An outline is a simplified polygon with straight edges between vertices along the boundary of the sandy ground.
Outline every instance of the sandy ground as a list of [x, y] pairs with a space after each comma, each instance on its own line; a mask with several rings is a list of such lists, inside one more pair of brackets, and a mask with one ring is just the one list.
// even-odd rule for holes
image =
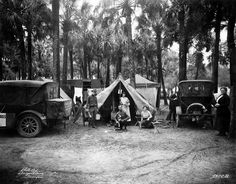
[[29, 184], [33, 183], [42, 184], [52, 184], [56, 183], [69, 184], [103, 184], [107, 183], [118, 184], [152, 184], [161, 183], [165, 184], [172, 183], [236, 183], [236, 144], [224, 137], [218, 137], [215, 130], [205, 130], [191, 127], [185, 128], [159, 127], [160, 134], [154, 134], [152, 129], [140, 129], [134, 126], [128, 127], [128, 132], [120, 132], [116, 131], [111, 127], [104, 126], [99, 126], [95, 129], [74, 124], [68, 124], [67, 128], [59, 127], [44, 131], [39, 137], [29, 139], [20, 137], [13, 131], [0, 131], [0, 184], [15, 183], [20, 183]]

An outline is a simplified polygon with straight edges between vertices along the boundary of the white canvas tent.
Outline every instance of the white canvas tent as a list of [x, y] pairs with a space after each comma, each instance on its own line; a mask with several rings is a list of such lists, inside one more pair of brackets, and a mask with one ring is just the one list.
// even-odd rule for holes
[[[157, 88], [161, 86], [157, 83], [149, 80], [137, 74], [135, 76], [136, 88], [136, 90], [153, 106], [155, 107], [156, 106], [157, 94]], [[130, 83], [130, 79], [127, 79], [126, 81], [129, 85]]]
[[126, 82], [125, 82], [123, 78], [120, 74], [119, 76], [112, 84], [97, 95], [98, 105], [99, 111], [101, 112], [102, 116], [105, 115], [105, 116], [109, 114], [113, 108], [117, 108], [119, 101], [120, 94], [119, 91], [125, 92], [130, 101], [130, 106], [131, 118], [135, 118], [134, 117], [137, 112], [140, 113], [144, 105], [148, 107], [151, 112], [155, 111], [155, 108], [146, 100], [131, 86]]

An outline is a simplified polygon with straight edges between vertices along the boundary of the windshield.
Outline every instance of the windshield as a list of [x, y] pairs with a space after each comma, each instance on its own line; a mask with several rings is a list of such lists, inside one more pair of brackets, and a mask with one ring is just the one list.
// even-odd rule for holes
[[180, 96], [211, 96], [213, 94], [212, 91], [212, 83], [200, 82], [191, 82], [187, 83], [188, 82], [184, 83], [181, 83], [179, 86], [179, 90]]

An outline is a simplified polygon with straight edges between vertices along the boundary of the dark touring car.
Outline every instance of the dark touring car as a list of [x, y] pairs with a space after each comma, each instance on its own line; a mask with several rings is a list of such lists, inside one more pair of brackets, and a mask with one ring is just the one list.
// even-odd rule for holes
[[57, 83], [53, 82], [48, 82], [28, 80], [19, 80], [17, 81], [6, 81], [0, 82], [0, 127], [9, 128], [15, 128], [20, 135], [24, 137], [34, 137], [38, 135], [42, 130], [43, 126], [49, 126], [53, 124], [69, 117], [71, 112], [72, 106], [72, 101], [68, 99], [57, 98], [59, 88]]
[[180, 107], [179, 105], [177, 108], [177, 126], [183, 125], [183, 121], [190, 121], [202, 124], [207, 121], [211, 123], [212, 127], [214, 124], [215, 116], [212, 110], [212, 104], [214, 101], [213, 88], [214, 90], [213, 82], [208, 80], [186, 80], [184, 81], [180, 81], [178, 87], [179, 87], [178, 98]]

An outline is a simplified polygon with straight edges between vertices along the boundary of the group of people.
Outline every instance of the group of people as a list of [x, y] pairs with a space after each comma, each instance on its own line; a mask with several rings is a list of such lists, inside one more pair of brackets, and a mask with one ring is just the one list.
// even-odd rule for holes
[[[118, 107], [118, 112], [114, 114], [114, 116], [113, 118], [115, 122], [115, 127], [120, 128], [118, 129], [123, 130], [123, 127], [126, 132], [127, 128], [127, 124], [131, 121], [130, 108], [130, 102], [128, 98], [124, 92], [120, 98], [120, 104]], [[149, 128], [152, 126], [152, 121], [151, 123], [152, 118], [152, 114], [151, 113], [148, 109], [148, 106], [143, 106], [143, 109], [141, 113], [141, 122], [140, 122], [142, 126]]]
[[[230, 99], [227, 93], [227, 88], [225, 87], [220, 88], [221, 94], [212, 104], [216, 109], [216, 124], [219, 131], [219, 136], [225, 136], [227, 131], [229, 133], [230, 115], [230, 109], [229, 111]], [[82, 104], [80, 97], [76, 97], [76, 102], [74, 108], [74, 124], [83, 112], [89, 119], [90, 124], [94, 129], [96, 126], [96, 115], [98, 111], [98, 104], [96, 96], [96, 89], [92, 90], [92, 95], [89, 96], [86, 103]], [[127, 130], [127, 124], [131, 121], [130, 108], [130, 102], [128, 98], [124, 92], [120, 98], [120, 102], [118, 108], [118, 112], [113, 112], [113, 118], [115, 122], [115, 126], [122, 130], [122, 129]], [[171, 96], [169, 106], [169, 113], [166, 120], [172, 121], [176, 121], [176, 108], [179, 104], [177, 97], [175, 94]], [[152, 115], [150, 111], [149, 111], [147, 106], [143, 106], [141, 114], [141, 125], [148, 128], [152, 127], [152, 121], [151, 123]]]
[[[73, 123], [74, 123], [78, 120], [82, 113], [83, 113], [84, 117], [87, 117], [90, 125], [94, 128], [96, 128], [96, 115], [98, 112], [98, 104], [96, 96], [96, 89], [92, 90], [92, 95], [90, 95], [85, 103], [83, 105], [80, 97], [76, 97], [76, 102], [74, 106], [74, 118]], [[116, 112], [112, 111], [113, 115], [113, 119], [115, 122], [115, 127], [120, 129], [121, 130], [127, 130], [127, 126], [130, 121], [131, 121], [130, 108], [130, 103], [129, 99], [124, 92], [120, 98], [120, 100], [118, 108], [118, 112]], [[142, 125], [149, 128], [152, 125], [151, 122], [152, 115], [149, 110], [147, 106], [143, 106], [143, 110], [141, 113], [141, 121]]]
[[[217, 135], [220, 136], [226, 136], [226, 133], [229, 132], [230, 120], [230, 116], [231, 116], [229, 108], [230, 102], [230, 98], [227, 94], [227, 88], [225, 87], [221, 87], [220, 90], [221, 94], [216, 99], [216, 100], [214, 99], [212, 103], [212, 106], [216, 108], [216, 128], [217, 128], [219, 132]], [[170, 98], [169, 108], [169, 112], [166, 119], [171, 122], [171, 121], [175, 122], [176, 120], [176, 106], [179, 106], [179, 102], [177, 96], [178, 95], [173, 94]]]

